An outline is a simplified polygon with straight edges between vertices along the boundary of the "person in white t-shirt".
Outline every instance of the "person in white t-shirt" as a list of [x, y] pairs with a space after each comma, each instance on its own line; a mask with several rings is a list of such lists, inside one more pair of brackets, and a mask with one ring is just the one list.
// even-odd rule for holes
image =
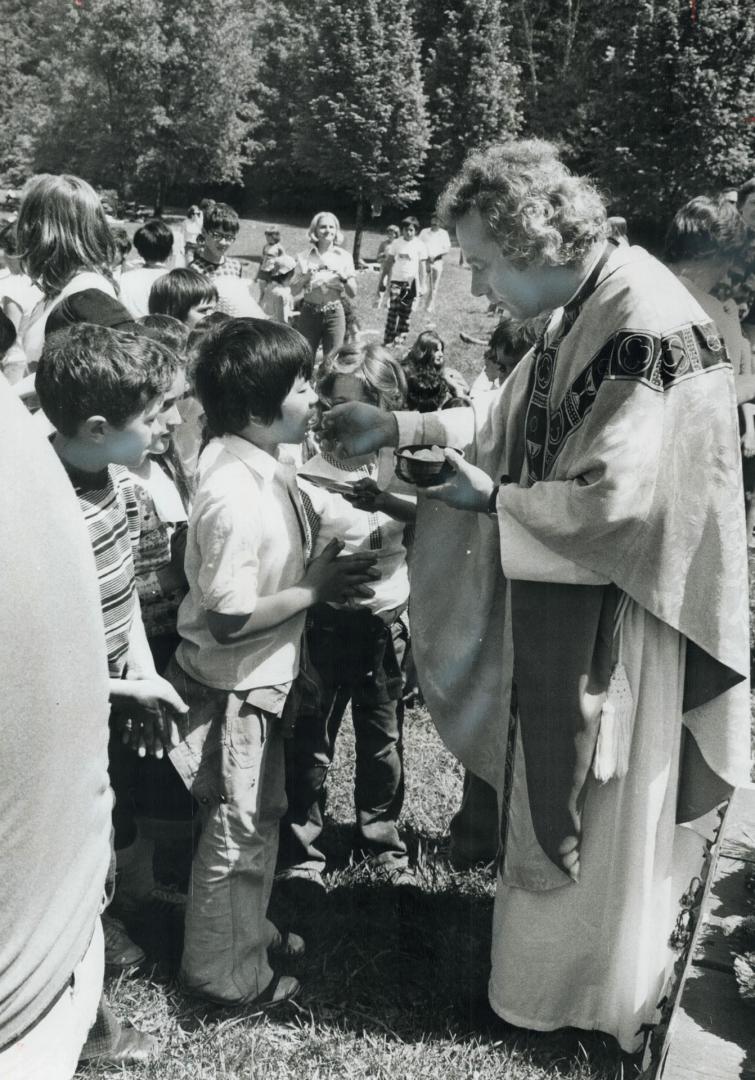
[[443, 270], [443, 264], [444, 256], [451, 250], [451, 242], [449, 234], [442, 226], [438, 214], [432, 214], [430, 227], [422, 230], [419, 235], [419, 241], [425, 245], [428, 257], [428, 287], [426, 295], [426, 310], [431, 313], [434, 309], [439, 285]]
[[172, 230], [161, 219], [153, 219], [144, 223], [134, 234], [133, 244], [143, 261], [143, 265], [123, 273], [120, 278], [119, 289], [121, 301], [135, 319], [141, 318], [149, 314], [149, 297], [152, 286], [157, 279], [171, 270], [174, 240]]
[[389, 290], [389, 303], [384, 336], [384, 344], [401, 343], [406, 339], [414, 300], [425, 292], [428, 252], [416, 235], [420, 222], [414, 217], [407, 217], [401, 221], [401, 237], [388, 247], [378, 286], [378, 294], [382, 293], [388, 283]]

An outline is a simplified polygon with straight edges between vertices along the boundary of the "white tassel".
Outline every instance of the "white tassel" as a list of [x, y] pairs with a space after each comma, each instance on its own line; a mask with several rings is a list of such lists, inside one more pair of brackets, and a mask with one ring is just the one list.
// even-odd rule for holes
[[626, 671], [623, 664], [619, 661], [614, 666], [609, 682], [605, 701], [601, 711], [600, 724], [592, 768], [595, 778], [602, 783], [625, 776], [628, 770], [634, 723], [634, 702]]

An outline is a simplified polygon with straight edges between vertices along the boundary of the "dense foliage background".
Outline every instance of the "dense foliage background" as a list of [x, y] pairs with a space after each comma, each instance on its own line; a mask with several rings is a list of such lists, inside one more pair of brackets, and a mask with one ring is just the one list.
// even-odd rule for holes
[[0, 34], [5, 76], [0, 133], [0, 182], [13, 187], [39, 169], [79, 172], [100, 186], [156, 205], [188, 201], [202, 193], [220, 193], [242, 209], [304, 210], [326, 202], [352, 219], [400, 206], [428, 207], [469, 148], [509, 134], [535, 134], [558, 140], [568, 161], [595, 176], [610, 198], [611, 208], [637, 222], [662, 223], [686, 197], [740, 183], [755, 172], [755, 30], [749, 0], [536, 0], [0, 0]]

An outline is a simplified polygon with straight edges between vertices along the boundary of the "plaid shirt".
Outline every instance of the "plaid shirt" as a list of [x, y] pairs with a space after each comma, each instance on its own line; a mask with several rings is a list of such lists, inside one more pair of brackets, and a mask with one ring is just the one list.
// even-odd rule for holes
[[211, 279], [226, 277], [244, 277], [243, 273], [244, 267], [240, 260], [233, 257], [226, 256], [221, 264], [217, 264], [207, 260], [197, 253], [190, 267], [192, 267]]

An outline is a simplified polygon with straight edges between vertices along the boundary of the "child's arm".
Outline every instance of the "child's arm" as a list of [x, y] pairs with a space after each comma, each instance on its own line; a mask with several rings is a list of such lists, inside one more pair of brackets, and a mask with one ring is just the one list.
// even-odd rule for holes
[[208, 628], [219, 644], [235, 643], [247, 637], [281, 624], [318, 602], [326, 601], [343, 602], [353, 596], [367, 597], [373, 594], [366, 584], [378, 575], [374, 568], [377, 556], [366, 552], [338, 558], [343, 542], [333, 539], [319, 556], [312, 560], [299, 583], [272, 595], [258, 598], [253, 610], [247, 614], [229, 614], [207, 610]]
[[129, 637], [128, 663], [125, 678], [110, 680], [110, 700], [123, 718], [123, 741], [130, 744], [142, 757], [147, 753], [159, 758], [163, 756], [163, 750], [176, 744], [178, 738], [173, 714], [185, 714], [189, 709], [169, 682], [157, 674], [144, 629], [138, 597], [134, 595], [134, 608]]
[[388, 281], [390, 280], [390, 276], [395, 260], [393, 255], [386, 255], [381, 270], [378, 286], [378, 293], [382, 293], [385, 289]]
[[409, 524], [416, 522], [416, 501], [410, 497], [399, 497], [379, 488], [375, 480], [365, 478], [355, 482], [353, 493], [344, 494], [343, 498], [356, 508], [366, 512], [382, 512], [399, 521]]

